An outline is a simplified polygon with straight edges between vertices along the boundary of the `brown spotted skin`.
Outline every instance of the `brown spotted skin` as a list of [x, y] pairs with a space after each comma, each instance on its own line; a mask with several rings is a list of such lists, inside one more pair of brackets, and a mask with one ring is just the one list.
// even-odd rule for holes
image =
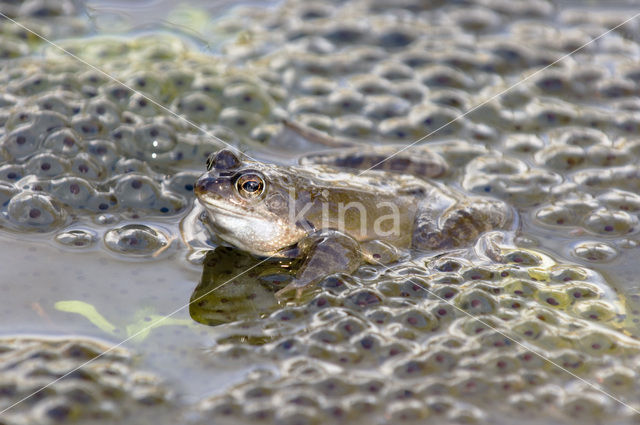
[[445, 160], [438, 154], [423, 146], [413, 147], [400, 152], [401, 146], [367, 146], [354, 148], [331, 150], [305, 156], [301, 158], [300, 165], [321, 164], [349, 170], [377, 170], [412, 175], [421, 178], [437, 178], [445, 175], [449, 168]]
[[421, 178], [439, 178], [448, 172], [448, 165], [444, 159], [425, 145], [416, 145], [409, 148], [404, 145], [365, 145], [358, 141], [331, 136], [320, 131], [289, 120], [283, 120], [284, 126], [309, 141], [333, 147], [338, 147], [338, 149], [307, 155], [300, 159], [300, 165], [321, 164], [348, 170], [378, 170], [411, 175]]
[[[278, 298], [293, 290], [299, 296], [302, 290], [335, 273], [352, 273], [364, 260], [379, 264], [375, 258], [385, 258], [390, 262], [399, 256], [397, 250], [417, 249], [433, 251], [470, 246], [486, 231], [508, 228], [512, 218], [508, 207], [501, 201], [464, 194], [442, 184], [399, 172], [401, 168], [424, 166], [441, 173], [446, 171], [446, 164], [436, 166], [442, 158], [432, 155], [430, 165], [399, 155], [379, 164], [386, 157], [359, 149], [318, 157], [321, 164], [308, 163], [302, 166], [282, 166], [259, 162], [225, 149], [212, 155], [208, 163], [208, 171], [196, 182], [195, 193], [211, 220], [211, 228], [218, 237], [239, 248], [258, 256], [295, 256], [303, 261], [293, 282], [278, 293]], [[389, 216], [393, 206], [398, 225], [381, 232], [375, 229], [378, 220]], [[344, 171], [357, 166], [365, 170], [375, 164], [395, 172], [370, 171], [362, 173]], [[363, 214], [356, 208], [340, 216], [340, 206], [356, 203], [364, 210]], [[255, 198], [238, 183], [246, 181], [253, 183], [248, 188], [255, 192]], [[367, 215], [363, 226], [360, 217]]]

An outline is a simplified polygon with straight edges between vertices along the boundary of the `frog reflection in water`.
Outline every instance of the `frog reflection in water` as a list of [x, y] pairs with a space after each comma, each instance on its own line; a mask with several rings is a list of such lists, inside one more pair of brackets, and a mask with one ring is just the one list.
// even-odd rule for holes
[[[454, 190], [415, 176], [375, 170], [359, 174], [345, 169], [319, 164], [306, 164], [302, 166], [282, 166], [254, 161], [241, 154], [225, 149], [211, 155], [207, 162], [207, 172], [198, 179], [195, 188], [196, 196], [207, 212], [207, 227], [223, 240], [256, 256], [305, 258], [293, 281], [275, 295], [280, 298], [289, 291], [296, 290], [299, 297], [303, 289], [316, 283], [328, 275], [341, 272], [352, 273], [364, 262], [379, 264], [392, 262], [409, 249], [440, 251], [472, 245], [484, 231], [507, 228], [511, 221], [511, 211], [503, 202], [490, 198], [466, 196]], [[357, 163], [367, 169], [366, 160]]]

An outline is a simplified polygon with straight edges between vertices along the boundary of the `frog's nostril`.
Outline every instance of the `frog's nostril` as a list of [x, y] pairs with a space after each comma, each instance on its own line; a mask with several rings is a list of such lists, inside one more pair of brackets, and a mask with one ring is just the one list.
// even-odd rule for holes
[[196, 181], [194, 188], [196, 195], [210, 194], [220, 194], [225, 191], [229, 186], [229, 178], [220, 178], [219, 176], [213, 177], [208, 174], [205, 174]]
[[212, 183], [213, 185], [215, 181], [216, 180], [211, 178], [202, 176], [204, 177], [199, 178], [196, 183], [194, 187], [194, 190], [196, 194], [200, 194], [204, 193], [209, 192], [212, 187]]

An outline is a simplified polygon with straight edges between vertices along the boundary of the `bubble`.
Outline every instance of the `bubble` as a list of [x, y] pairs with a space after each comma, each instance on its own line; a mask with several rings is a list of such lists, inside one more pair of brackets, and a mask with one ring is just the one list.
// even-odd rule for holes
[[72, 128], [76, 133], [80, 135], [85, 139], [94, 139], [102, 137], [105, 135], [105, 128], [101, 121], [97, 117], [90, 115], [85, 114], [81, 114], [73, 117], [71, 124]]
[[211, 415], [224, 418], [237, 416], [243, 410], [240, 406], [233, 398], [229, 397], [222, 398], [222, 397], [207, 402], [203, 409], [204, 410]]
[[219, 117], [219, 123], [232, 129], [243, 132], [248, 132], [259, 124], [262, 120], [261, 116], [255, 113], [230, 107], [227, 107], [222, 110]]
[[189, 119], [197, 123], [214, 122], [221, 108], [217, 102], [205, 94], [201, 93], [188, 93], [175, 100], [175, 107], [178, 113], [188, 115]]
[[72, 173], [77, 176], [89, 180], [96, 180], [100, 178], [104, 175], [104, 169], [94, 160], [92, 156], [85, 152], [81, 152], [73, 157], [70, 168]]
[[599, 382], [602, 382], [606, 388], [617, 393], [627, 393], [632, 390], [635, 386], [637, 375], [634, 371], [628, 368], [619, 366], [614, 366], [609, 369], [600, 372]]
[[35, 130], [30, 127], [22, 126], [10, 132], [9, 132], [2, 143], [2, 147], [12, 158], [19, 159], [23, 159], [35, 152], [41, 144], [43, 137]]
[[45, 194], [26, 191], [12, 197], [7, 207], [8, 215], [12, 223], [25, 230], [38, 231], [48, 231], [62, 224], [66, 218], [66, 212], [49, 196]]
[[407, 328], [415, 328], [426, 331], [434, 328], [437, 324], [437, 320], [432, 316], [427, 313], [414, 309], [410, 309], [410, 310], [403, 312], [396, 317], [396, 321], [402, 324]]
[[313, 97], [299, 97], [289, 102], [288, 107], [288, 111], [292, 114], [296, 115], [301, 114], [323, 114], [327, 112], [326, 103], [324, 100]]
[[540, 164], [556, 170], [569, 170], [577, 167], [584, 163], [586, 155], [582, 147], [567, 145], [552, 145], [545, 148], [536, 154], [536, 161]]
[[146, 225], [134, 224], [130, 224], [117, 228], [111, 229], [105, 233], [104, 238], [105, 245], [113, 251], [121, 254], [139, 256], [146, 256], [157, 253], [171, 243], [164, 234]]
[[358, 138], [365, 138], [373, 134], [374, 129], [374, 125], [372, 121], [361, 116], [355, 115], [338, 116], [334, 121], [336, 131], [342, 135], [347, 137]]
[[161, 197], [158, 185], [150, 178], [144, 175], [132, 174], [128, 174], [122, 176], [117, 182], [114, 189], [114, 194], [118, 200], [119, 204], [127, 208], [151, 208], [156, 204], [160, 202]]
[[193, 192], [195, 183], [201, 172], [193, 172], [187, 171], [185, 172], [175, 173], [170, 179], [166, 186], [171, 192], [177, 193], [190, 196], [193, 196]]
[[528, 250], [513, 250], [503, 255], [503, 261], [506, 263], [514, 263], [522, 265], [531, 266], [535, 266], [541, 264], [542, 259], [539, 255], [532, 251]]
[[298, 117], [299, 122], [303, 125], [326, 133], [331, 133], [333, 130], [333, 119], [328, 116], [320, 114], [300, 114]]
[[563, 292], [557, 291], [542, 290], [538, 292], [537, 296], [541, 303], [541, 304], [556, 308], [566, 308], [568, 304], [572, 301], [572, 298]]
[[133, 93], [130, 98], [126, 109], [131, 112], [144, 117], [152, 117], [158, 115], [159, 111], [155, 104], [144, 95]]
[[417, 133], [417, 131], [407, 119], [403, 118], [393, 118], [385, 120], [379, 124], [379, 132], [381, 136], [390, 141], [401, 141], [413, 139]]
[[144, 152], [139, 149], [138, 142], [136, 136], [136, 130], [132, 126], [126, 125], [121, 125], [112, 131], [111, 134], [110, 139], [114, 141], [120, 151], [131, 156], [140, 157], [144, 157]]
[[337, 24], [330, 26], [323, 35], [326, 39], [334, 43], [342, 44], [360, 42], [365, 36], [365, 34], [360, 26], [356, 24], [338, 23]]
[[514, 324], [513, 329], [517, 334], [525, 338], [530, 340], [534, 340], [538, 339], [542, 335], [545, 330], [544, 325], [536, 321], [524, 320]]
[[596, 417], [602, 417], [604, 413], [606, 404], [601, 397], [588, 394], [573, 394], [568, 396], [562, 403], [561, 409], [567, 417], [574, 419], [585, 419], [589, 420]]
[[586, 228], [594, 233], [602, 235], [622, 235], [627, 234], [632, 231], [637, 227], [638, 221], [637, 217], [630, 214], [624, 211], [611, 211], [604, 209], [599, 209], [587, 216], [584, 221], [584, 225]]
[[73, 107], [73, 97], [67, 92], [54, 92], [45, 94], [37, 99], [37, 104], [42, 110], [53, 111], [58, 113], [64, 116], [68, 116], [72, 115]]
[[381, 33], [376, 43], [375, 44], [385, 48], [391, 49], [404, 48], [411, 44], [414, 40], [416, 38], [416, 34], [410, 31], [404, 29], [400, 30], [396, 29], [389, 29]]
[[78, 177], [65, 177], [60, 179], [52, 181], [52, 187], [51, 194], [56, 197], [59, 201], [76, 208], [87, 208], [91, 198], [95, 196], [96, 192], [86, 180]]
[[607, 262], [613, 260], [618, 254], [615, 248], [608, 244], [602, 242], [586, 241], [575, 245], [572, 251], [576, 257], [592, 262]]
[[247, 403], [244, 407], [244, 415], [250, 420], [254, 423], [266, 422], [273, 421], [275, 414], [274, 410], [269, 403]]
[[507, 278], [509, 279], [505, 279], [503, 286], [505, 291], [506, 292], [516, 296], [520, 296], [529, 297], [535, 293], [537, 289], [534, 283], [523, 279]]
[[350, 89], [343, 89], [332, 92], [327, 99], [329, 107], [332, 113], [336, 115], [358, 114], [365, 104], [365, 99], [362, 94]]
[[538, 89], [546, 93], [563, 94], [570, 92], [571, 85], [567, 75], [560, 71], [554, 70], [547, 70], [538, 77], [536, 78], [534, 83]]
[[367, 290], [363, 290], [352, 294], [345, 300], [351, 308], [362, 309], [366, 309], [377, 306], [381, 303], [382, 299], [380, 295], [373, 291]]
[[15, 182], [23, 178], [25, 174], [25, 171], [23, 166], [12, 164], [7, 164], [0, 167], [0, 179], [9, 182]]
[[602, 146], [598, 145], [588, 148], [586, 152], [589, 163], [595, 166], [606, 167], [617, 165], [622, 165], [630, 162], [629, 153], [623, 150], [607, 146]]
[[367, 314], [367, 318], [373, 323], [380, 325], [384, 325], [390, 323], [393, 317], [392, 312], [385, 308], [381, 308], [377, 309], [368, 310]]
[[420, 103], [425, 97], [426, 90], [422, 85], [416, 82], [412, 81], [407, 81], [394, 84], [391, 89], [392, 93], [401, 98], [406, 100], [411, 103], [414, 104]]
[[8, 205], [9, 201], [15, 194], [19, 193], [20, 190], [16, 188], [13, 184], [2, 182], [0, 182], [0, 206], [3, 207]]
[[606, 80], [602, 80], [597, 83], [595, 89], [601, 97], [612, 99], [631, 96], [635, 95], [637, 89], [633, 81], [619, 78], [618, 79]]
[[149, 153], [160, 153], [169, 151], [176, 146], [175, 132], [166, 125], [160, 124], [149, 124], [135, 129], [134, 136], [138, 147], [142, 152]]
[[516, 134], [508, 136], [510, 137], [505, 141], [504, 146], [507, 151], [519, 153], [535, 153], [544, 147], [544, 144], [540, 138], [536, 136], [527, 134]]
[[67, 160], [50, 153], [42, 153], [32, 157], [26, 165], [25, 172], [33, 174], [42, 177], [56, 177], [69, 171], [70, 165]]
[[495, 272], [489, 268], [485, 267], [471, 267], [463, 270], [462, 275], [464, 279], [469, 280], [486, 280], [488, 281], [495, 280], [497, 276]]
[[266, 113], [270, 107], [270, 102], [266, 95], [259, 87], [246, 84], [234, 84], [224, 88], [223, 93], [224, 98], [231, 104], [240, 109], [257, 113], [262, 114]]
[[421, 72], [421, 81], [426, 87], [431, 88], [442, 87], [460, 89], [469, 88], [473, 86], [472, 80], [461, 72], [450, 67], [438, 66], [431, 66]]
[[470, 100], [464, 91], [453, 89], [438, 89], [431, 92], [430, 97], [430, 101], [435, 104], [453, 108], [460, 111], [464, 110], [469, 109]]
[[116, 162], [121, 156], [118, 152], [115, 144], [109, 141], [103, 140], [94, 140], [86, 143], [86, 151], [92, 156], [96, 162], [100, 164], [107, 170], [111, 170]]
[[397, 401], [389, 404], [386, 409], [385, 416], [395, 423], [414, 423], [415, 421], [424, 420], [428, 415], [428, 409], [423, 404], [416, 400], [408, 400], [406, 401]]
[[615, 209], [628, 212], [633, 212], [640, 211], [640, 195], [635, 193], [616, 189], [612, 189], [598, 196], [598, 200], [610, 209]]
[[319, 330], [309, 335], [309, 339], [325, 344], [332, 344], [341, 341], [342, 339], [341, 335], [337, 332], [330, 330], [326, 329], [324, 330]]
[[137, 73], [128, 80], [128, 86], [132, 87], [137, 90], [145, 93], [151, 96], [158, 97], [162, 88], [162, 82], [160, 76], [156, 73], [152, 71], [142, 71]]
[[105, 130], [109, 131], [116, 127], [120, 122], [120, 111], [118, 107], [109, 100], [102, 98], [96, 98], [87, 103], [85, 107], [85, 112], [91, 116], [97, 117]]
[[76, 154], [81, 150], [80, 137], [72, 129], [64, 128], [48, 134], [43, 143], [43, 147], [50, 149], [52, 153], [62, 155], [66, 157], [72, 156]]
[[455, 109], [442, 106], [438, 107], [420, 105], [413, 108], [409, 114], [408, 118], [412, 126], [416, 127], [421, 134], [429, 134], [435, 132], [440, 136], [451, 135], [460, 131], [465, 123], [466, 119], [457, 119], [459, 114]]
[[406, 100], [392, 96], [384, 95], [378, 96], [368, 96], [367, 102], [362, 111], [362, 114], [366, 117], [372, 120], [383, 120], [399, 116], [404, 116], [409, 112], [410, 104]]
[[106, 98], [117, 105], [127, 105], [129, 98], [133, 92], [129, 89], [118, 83], [114, 83], [112, 84], [106, 84], [100, 87], [100, 92], [104, 94]]
[[[578, 303], [575, 307], [576, 312], [582, 317], [589, 320], [606, 322], [612, 319], [616, 316], [616, 309], [610, 304], [604, 301], [596, 300], [586, 300]], [[584, 299], [589, 297], [581, 295], [580, 295], [579, 299]], [[579, 292], [573, 291], [574, 297]]]
[[57, 234], [54, 239], [59, 243], [63, 245], [75, 248], [81, 248], [93, 245], [96, 240], [95, 234], [89, 231], [83, 230], [71, 230], [63, 232]]

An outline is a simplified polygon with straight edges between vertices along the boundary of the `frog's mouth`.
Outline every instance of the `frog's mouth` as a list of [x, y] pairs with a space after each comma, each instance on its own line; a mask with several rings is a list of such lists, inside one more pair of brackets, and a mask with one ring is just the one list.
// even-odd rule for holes
[[209, 198], [200, 198], [199, 200], [207, 210], [212, 216], [219, 214], [237, 217], [247, 215], [247, 211], [240, 208], [233, 208], [235, 207], [226, 202], [217, 201], [217, 200]]
[[239, 219], [246, 218], [244, 219], [255, 218], [261, 218], [259, 214], [253, 214], [252, 212], [241, 206], [237, 206], [229, 203], [214, 199], [208, 198], [198, 198], [199, 201], [207, 211], [212, 220], [216, 222], [216, 216]]

